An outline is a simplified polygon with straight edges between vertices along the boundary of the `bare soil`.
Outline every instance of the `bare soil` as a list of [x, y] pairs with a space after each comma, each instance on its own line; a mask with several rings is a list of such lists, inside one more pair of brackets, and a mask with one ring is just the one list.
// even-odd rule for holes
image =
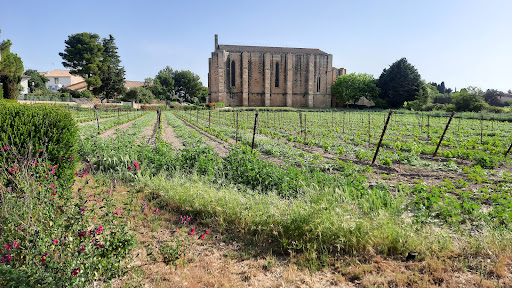
[[123, 124], [119, 125], [107, 130], [98, 136], [104, 139], [108, 138], [113, 137], [119, 132], [121, 132], [129, 128], [135, 121], [139, 119], [139, 118], [136, 119]]
[[139, 143], [143, 142], [153, 146], [156, 142], [156, 138], [158, 130], [157, 124], [157, 118], [155, 118], [150, 124], [150, 125], [144, 128], [144, 130], [139, 138], [137, 139], [138, 143]]
[[[342, 257], [332, 261], [319, 270], [308, 270], [302, 264], [300, 254], [278, 255], [268, 252], [254, 252], [253, 248], [233, 240], [229, 235], [210, 227], [198, 219], [193, 219], [185, 228], [180, 222], [181, 214], [170, 204], [168, 209], [156, 211], [154, 204], [148, 201], [144, 191], [135, 192], [130, 187], [121, 185], [113, 191], [118, 203], [126, 202], [127, 193], [137, 193], [136, 205], [142, 209], [135, 209], [136, 214], [131, 216], [132, 222], [131, 228], [137, 239], [137, 247], [128, 263], [130, 270], [124, 277], [114, 280], [111, 287], [467, 287], [512, 287], [512, 257], [504, 256], [498, 259], [429, 259], [407, 261], [402, 257], [381, 257], [377, 256], [357, 257]], [[184, 236], [189, 238], [185, 255], [181, 260], [173, 265], [164, 263], [159, 247], [168, 239], [172, 239], [175, 229], [180, 227], [188, 229], [194, 227], [198, 234]], [[206, 230], [212, 231], [203, 240], [197, 237]], [[101, 283], [96, 283], [95, 287], [102, 287]]]
[[165, 118], [165, 114], [162, 113], [161, 117], [162, 133], [161, 137], [164, 142], [171, 144], [173, 148], [179, 149], [183, 149], [185, 148], [182, 143], [177, 137], [175, 133], [173, 128], [166, 123]]

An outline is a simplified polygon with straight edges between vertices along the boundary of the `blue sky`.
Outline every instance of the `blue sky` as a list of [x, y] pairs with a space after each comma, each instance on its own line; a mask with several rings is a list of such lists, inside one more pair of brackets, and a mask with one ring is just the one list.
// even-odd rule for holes
[[477, 86], [484, 90], [492, 88], [504, 91], [512, 88], [512, 0], [452, 1], [425, 0], [393, 1], [374, 0], [360, 1], [279, 1], [191, 1], [131, 1], [90, 0], [86, 1], [42, 1], [26, 0], [21, 3], [16, 1], [3, 1], [0, 5], [0, 39], [12, 39], [12, 50], [22, 58], [25, 68], [43, 71], [63, 68], [58, 53], [64, 51], [64, 42], [72, 33], [91, 32], [106, 38], [110, 33], [115, 37], [122, 63], [125, 67], [127, 80], [143, 80], [147, 77], [154, 77], [158, 71], [168, 65], [177, 70], [190, 70], [200, 76], [203, 84], [207, 86], [208, 60], [214, 47], [214, 34], [219, 34], [219, 44], [227, 44], [318, 48], [333, 55], [333, 66], [346, 68], [349, 73], [369, 73], [378, 78], [383, 69], [405, 56], [427, 82], [445, 82], [447, 87], [460, 89], [469, 86]]

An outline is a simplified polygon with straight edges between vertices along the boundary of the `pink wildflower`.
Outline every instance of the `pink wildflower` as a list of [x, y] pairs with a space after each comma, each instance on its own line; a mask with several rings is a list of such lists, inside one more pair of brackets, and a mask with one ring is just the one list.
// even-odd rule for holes
[[139, 163], [134, 160], [133, 159], [133, 164], [136, 170], [140, 170], [140, 168]]
[[17, 241], [14, 241], [12, 245], [14, 248], [19, 248], [19, 245]]
[[103, 228], [101, 224], [96, 231], [96, 234], [100, 234], [103, 230]]
[[207, 234], [202, 234], [199, 238], [203, 240], [205, 239], [205, 235]]
[[52, 242], [56, 244], [60, 243], [59, 242], [59, 240], [57, 239], [52, 239]]
[[205, 233], [206, 235], [210, 234], [210, 230], [206, 230]]

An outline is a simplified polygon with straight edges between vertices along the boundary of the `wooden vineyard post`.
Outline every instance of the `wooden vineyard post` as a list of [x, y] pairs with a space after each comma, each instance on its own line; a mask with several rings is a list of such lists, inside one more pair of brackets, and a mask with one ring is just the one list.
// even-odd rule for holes
[[302, 130], [303, 132], [302, 127], [302, 113], [303, 112], [299, 111], [299, 117], [300, 131], [300, 135], [302, 135]]
[[240, 113], [236, 112], [236, 129], [235, 140], [235, 144], [237, 144], [238, 137], [239, 121], [239, 114]]
[[255, 136], [257, 127], [258, 119], [258, 113], [256, 110], [255, 116], [253, 132], [253, 136], [252, 141], [251, 150], [252, 152], [254, 148]]
[[504, 156], [506, 158], [508, 154], [512, 148], [512, 142], [511, 144], [506, 152]]
[[380, 147], [382, 143], [383, 138], [385, 134], [386, 130], [392, 114], [393, 112], [393, 110], [390, 110], [386, 121], [384, 127], [379, 141], [373, 158], [372, 163], [373, 164], [375, 163]]
[[95, 114], [97, 122], [98, 135], [100, 133], [99, 120], [97, 110], [95, 107]]
[[446, 133], [450, 124], [451, 120], [452, 121], [454, 114], [455, 116], [455, 111], [454, 113], [453, 111], [449, 119], [442, 135], [439, 142], [433, 155], [435, 157]]
[[198, 117], [199, 119], [199, 110], [196, 110], [196, 122], [198, 123], [199, 122]]
[[210, 130], [211, 116], [211, 111], [209, 111], [209, 117], [208, 122], [209, 120], [208, 125], [208, 129]]
[[305, 113], [304, 118], [304, 144], [306, 144], [307, 138], [307, 117], [305, 116], [307, 116]]
[[118, 121], [120, 118], [120, 109], [118, 106], [117, 110], [118, 114], [117, 112], [118, 116]]
[[430, 139], [430, 115], [427, 115], [427, 138]]
[[480, 128], [480, 133], [481, 145], [483, 145], [483, 115], [481, 115], [480, 124], [481, 124], [480, 126], [481, 130]]
[[344, 113], [341, 115], [343, 115], [342, 120], [343, 122], [342, 121], [343, 133], [344, 135], [345, 131], [345, 112], [341, 112]]
[[371, 116], [370, 118], [371, 114], [369, 112], [368, 114], [368, 140], [369, 140], [368, 144], [370, 145], [371, 141]]

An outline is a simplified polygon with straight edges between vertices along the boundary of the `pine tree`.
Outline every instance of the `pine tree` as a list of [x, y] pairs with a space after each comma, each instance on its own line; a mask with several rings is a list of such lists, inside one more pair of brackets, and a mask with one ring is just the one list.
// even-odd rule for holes
[[111, 34], [108, 38], [102, 39], [103, 53], [103, 57], [100, 62], [100, 66], [99, 77], [101, 81], [101, 86], [93, 88], [94, 95], [100, 95], [100, 98], [113, 98], [117, 95], [125, 93], [125, 70], [123, 66], [121, 66], [121, 61], [117, 51], [118, 49], [115, 43], [115, 39]]

